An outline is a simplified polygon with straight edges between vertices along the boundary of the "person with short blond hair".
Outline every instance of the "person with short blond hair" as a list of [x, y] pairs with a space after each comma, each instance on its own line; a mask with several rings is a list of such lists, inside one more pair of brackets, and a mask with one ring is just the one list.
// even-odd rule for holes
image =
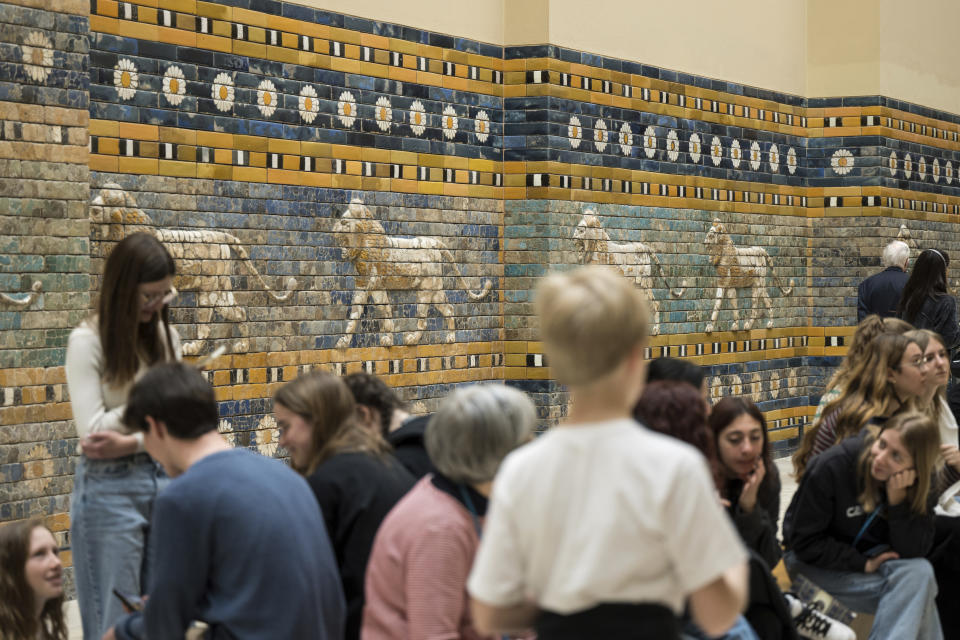
[[494, 482], [485, 529], [468, 584], [475, 627], [483, 634], [506, 633], [535, 627], [539, 640], [609, 637], [662, 640], [679, 638], [678, 616], [688, 600], [693, 618], [708, 634], [722, 634], [732, 627], [745, 604], [747, 592], [746, 553], [732, 524], [721, 509], [704, 457], [689, 445], [644, 428], [630, 416], [644, 385], [648, 322], [644, 294], [616, 272], [598, 265], [546, 277], [538, 286], [537, 307], [545, 356], [557, 381], [568, 386], [570, 401], [568, 419], [506, 457]]

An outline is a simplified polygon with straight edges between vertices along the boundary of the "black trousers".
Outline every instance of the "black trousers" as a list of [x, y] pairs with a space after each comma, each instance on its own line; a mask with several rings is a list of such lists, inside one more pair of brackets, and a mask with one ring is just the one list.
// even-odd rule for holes
[[608, 638], [620, 640], [680, 640], [680, 629], [678, 619], [670, 609], [661, 605], [647, 604], [609, 603], [599, 605], [577, 613], [566, 615], [544, 611], [539, 617], [535, 625], [538, 640], [595, 640], [601, 638]]
[[957, 605], [960, 600], [960, 517], [936, 516], [936, 530], [933, 550], [928, 558], [933, 566], [938, 586], [937, 607], [945, 640], [960, 640], [960, 609]]
[[799, 640], [798, 636], [783, 595], [769, 567], [762, 557], [753, 550], [749, 550], [749, 584], [750, 590], [748, 608], [743, 615], [762, 640]]

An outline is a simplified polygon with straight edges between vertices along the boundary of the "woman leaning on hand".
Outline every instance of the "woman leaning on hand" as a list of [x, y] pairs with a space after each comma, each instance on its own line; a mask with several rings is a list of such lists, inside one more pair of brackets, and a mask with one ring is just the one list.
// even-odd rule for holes
[[135, 595], [143, 593], [149, 567], [145, 551], [153, 500], [166, 478], [159, 466], [143, 451], [142, 434], [131, 435], [121, 420], [130, 388], [139, 374], [155, 363], [181, 358], [179, 336], [168, 326], [168, 306], [176, 293], [171, 281], [176, 269], [172, 257], [157, 239], [146, 233], [133, 233], [118, 243], [106, 260], [96, 314], [75, 328], [69, 338], [66, 357], [66, 377], [82, 455], [77, 462], [71, 505], [71, 537], [78, 600], [85, 638], [98, 638], [124, 614], [121, 604], [112, 592]]
[[940, 441], [937, 425], [926, 415], [911, 411], [894, 416], [879, 427], [866, 427], [857, 436], [848, 438], [814, 458], [807, 467], [784, 519], [785, 564], [790, 575], [803, 574], [851, 609], [875, 615], [870, 638], [891, 639], [942, 640], [943, 636], [935, 602], [937, 586], [932, 566], [925, 557], [933, 547], [935, 528], [933, 506], [937, 498], [932, 488]]

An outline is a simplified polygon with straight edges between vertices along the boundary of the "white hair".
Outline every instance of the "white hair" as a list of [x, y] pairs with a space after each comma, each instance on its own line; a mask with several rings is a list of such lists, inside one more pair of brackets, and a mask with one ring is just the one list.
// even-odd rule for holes
[[894, 240], [885, 247], [882, 256], [882, 267], [889, 267], [894, 266], [903, 267], [909, 258], [909, 248], [907, 244], [899, 240]]
[[502, 460], [509, 452], [529, 440], [536, 423], [536, 413], [533, 404], [526, 395], [517, 389], [500, 384], [488, 383], [459, 388], [444, 400], [427, 425], [425, 436], [425, 445], [429, 456], [436, 469], [455, 482], [477, 484], [491, 481], [496, 473]]

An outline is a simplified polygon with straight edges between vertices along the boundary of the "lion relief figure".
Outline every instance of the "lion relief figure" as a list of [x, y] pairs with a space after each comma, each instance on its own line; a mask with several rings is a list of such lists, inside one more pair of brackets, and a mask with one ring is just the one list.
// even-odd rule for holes
[[393, 290], [416, 291], [417, 330], [405, 333], [403, 340], [406, 345], [417, 345], [427, 327], [427, 314], [432, 304], [444, 319], [447, 327], [446, 343], [455, 343], [454, 307], [449, 303], [443, 283], [443, 273], [452, 271], [460, 285], [474, 302], [486, 298], [492, 290], [492, 280], [486, 279], [479, 291], [471, 291], [457, 266], [453, 255], [441, 239], [433, 237], [399, 237], [387, 235], [383, 226], [359, 199], [354, 199], [333, 225], [334, 240], [358, 274], [356, 290], [352, 298], [345, 334], [338, 340], [337, 348], [347, 348], [350, 344], [368, 300], [384, 308], [386, 316], [379, 342], [381, 346], [392, 346], [394, 326], [392, 307], [387, 292]]
[[290, 297], [298, 283], [291, 277], [286, 282], [287, 291], [281, 294], [271, 289], [254, 265], [240, 239], [230, 233], [208, 229], [180, 229], [158, 228], [144, 211], [138, 207], [134, 197], [115, 183], [107, 183], [91, 203], [89, 219], [99, 227], [99, 240], [118, 241], [130, 233], [141, 231], [153, 234], [165, 246], [177, 263], [177, 273], [173, 281], [178, 290], [197, 291], [197, 340], [183, 341], [183, 355], [197, 355], [203, 351], [205, 341], [211, 338], [231, 337], [224, 335], [212, 335], [212, 322], [227, 322], [229, 332], [240, 332], [230, 351], [243, 353], [249, 350], [246, 309], [235, 300], [231, 279], [234, 261], [238, 261], [275, 301], [284, 301]]
[[671, 289], [667, 281], [662, 265], [653, 248], [641, 242], [612, 242], [594, 210], [590, 209], [584, 213], [573, 234], [573, 239], [576, 246], [578, 262], [582, 264], [600, 264], [614, 267], [631, 280], [649, 297], [652, 317], [651, 335], [659, 335], [659, 302], [651, 295], [657, 277], [674, 297], [680, 298], [687, 283], [681, 282], [679, 288]]
[[775, 272], [773, 263], [767, 251], [760, 246], [740, 247], [736, 246], [719, 219], [715, 218], [704, 240], [710, 263], [715, 267], [717, 274], [717, 287], [715, 304], [709, 321], [705, 329], [706, 333], [712, 333], [721, 307], [725, 297], [732, 300], [734, 319], [728, 330], [737, 331], [739, 323], [739, 311], [737, 303], [737, 288], [748, 288], [753, 301], [750, 314], [743, 324], [744, 331], [751, 329], [764, 310], [768, 316], [766, 328], [773, 328], [773, 319], [770, 315], [772, 307], [767, 288], [767, 280], [769, 276], [785, 297], [791, 294], [794, 284], [793, 280], [785, 287]]

